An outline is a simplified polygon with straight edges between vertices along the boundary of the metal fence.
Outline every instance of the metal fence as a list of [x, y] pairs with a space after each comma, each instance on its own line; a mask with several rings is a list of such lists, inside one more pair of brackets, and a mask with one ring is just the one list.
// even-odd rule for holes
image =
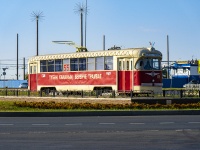
[[160, 93], [154, 93], [154, 92], [150, 90], [142, 91], [113, 91], [115, 90], [107, 91], [98, 90], [92, 91], [83, 91], [85, 90], [77, 91], [57, 91], [53, 90], [49, 91], [35, 91], [35, 92], [25, 89], [10, 89], [6, 88], [4, 89], [0, 89], [0, 96], [18, 96], [37, 97], [64, 97], [83, 98], [130, 98], [147, 97], [152, 98], [150, 97], [159, 98], [163, 98], [167, 97], [174, 98], [195, 97], [200, 97], [200, 90], [192, 90], [194, 89], [186, 90], [188, 89], [180, 90], [164, 90]]
[[186, 84], [185, 86], [186, 90], [200, 90], [200, 84]]

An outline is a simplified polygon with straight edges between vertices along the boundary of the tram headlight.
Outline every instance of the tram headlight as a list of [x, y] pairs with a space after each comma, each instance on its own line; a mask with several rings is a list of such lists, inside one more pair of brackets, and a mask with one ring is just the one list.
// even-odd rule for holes
[[155, 82], [154, 84], [155, 80], [153, 78], [152, 81], [152, 86], [154, 86]]

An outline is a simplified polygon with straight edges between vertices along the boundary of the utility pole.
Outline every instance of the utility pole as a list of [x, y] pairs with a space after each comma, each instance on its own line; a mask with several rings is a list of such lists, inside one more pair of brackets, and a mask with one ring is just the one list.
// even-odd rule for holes
[[105, 50], [105, 35], [103, 35], [103, 50]]
[[18, 53], [18, 32], [17, 35], [17, 71], [16, 75], [17, 77], [17, 81], [19, 79], [18, 76], [18, 69], [19, 67], [18, 60], [19, 62], [18, 58], [19, 60]]
[[23, 80], [25, 80], [25, 56], [23, 59]]
[[169, 38], [167, 34], [167, 60], [168, 66], [167, 73], [167, 77], [169, 80], [169, 72], [170, 68], [169, 63]]
[[87, 10], [88, 12], [87, 7], [87, 0], [86, 0], [86, 4], [85, 13], [85, 49], [86, 47], [86, 40], [87, 40], [86, 35], [86, 31], [87, 27], [86, 29], [87, 21]]

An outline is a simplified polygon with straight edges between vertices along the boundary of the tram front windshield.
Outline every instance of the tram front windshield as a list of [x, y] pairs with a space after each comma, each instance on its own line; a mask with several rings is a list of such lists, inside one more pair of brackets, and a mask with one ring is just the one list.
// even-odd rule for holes
[[135, 67], [136, 65], [136, 69], [141, 70], [161, 70], [161, 63], [160, 59], [156, 58], [143, 58], [141, 59], [140, 59], [137, 61]]

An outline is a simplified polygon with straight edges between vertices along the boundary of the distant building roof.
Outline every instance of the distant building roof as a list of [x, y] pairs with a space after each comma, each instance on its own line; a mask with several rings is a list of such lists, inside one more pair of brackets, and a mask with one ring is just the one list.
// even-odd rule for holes
[[198, 64], [198, 60], [197, 59], [195, 60], [191, 59], [193, 60], [183, 61], [176, 61], [177, 64], [196, 64], [197, 65]]

